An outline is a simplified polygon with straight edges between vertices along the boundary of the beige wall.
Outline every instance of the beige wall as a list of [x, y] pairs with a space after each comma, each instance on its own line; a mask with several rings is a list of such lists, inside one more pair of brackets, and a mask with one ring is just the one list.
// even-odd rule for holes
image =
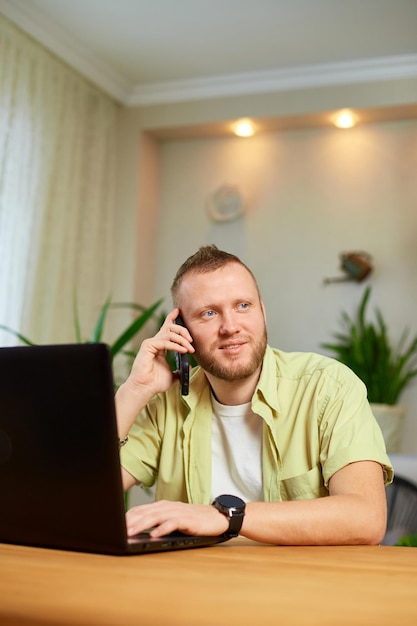
[[[122, 185], [120, 210], [124, 220], [119, 235], [119, 245], [124, 262], [116, 279], [122, 285], [124, 280], [135, 281], [135, 297], [144, 304], [166, 295], [166, 309], [169, 305], [169, 285], [179, 264], [200, 245], [211, 242], [238, 254], [251, 266], [258, 278], [267, 308], [270, 343], [285, 350], [320, 350], [320, 342], [328, 340], [332, 331], [337, 330], [341, 309], [353, 313], [366, 284], [346, 283], [325, 286], [322, 278], [340, 274], [338, 256], [341, 251], [365, 250], [374, 257], [375, 271], [367, 282], [373, 286], [372, 305], [382, 308], [395, 341], [406, 325], [417, 333], [417, 165], [417, 120], [388, 121], [361, 125], [346, 132], [330, 127], [264, 133], [249, 139], [218, 137], [157, 141], [142, 135], [144, 131], [217, 121], [233, 118], [230, 100], [199, 102], [125, 111], [125, 136], [120, 161], [126, 184]], [[288, 93], [264, 98], [263, 112], [273, 111], [272, 100], [286, 116], [291, 110], [307, 114], [325, 109], [332, 94], [332, 104], [349, 105], [354, 101], [382, 106], [417, 102], [417, 81], [399, 81], [394, 85], [377, 85], [373, 92], [368, 84], [349, 90], [322, 89], [304, 93]], [[228, 223], [212, 223], [205, 207], [211, 193], [223, 184], [236, 184], [247, 202], [244, 218]], [[417, 382], [402, 396], [409, 409], [403, 448], [404, 452], [417, 453]], [[135, 185], [127, 175], [135, 158], [137, 167]], [[238, 107], [240, 115], [257, 109], [253, 107]]]

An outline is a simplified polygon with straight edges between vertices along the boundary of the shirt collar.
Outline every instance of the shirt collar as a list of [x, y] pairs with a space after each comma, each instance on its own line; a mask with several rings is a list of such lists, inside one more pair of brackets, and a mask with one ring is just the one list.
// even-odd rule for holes
[[[279, 370], [273, 349], [267, 345], [263, 360], [260, 377], [252, 399], [252, 409], [259, 414], [259, 410], [255, 410], [258, 399], [267, 404], [274, 412], [279, 413], [279, 405], [277, 391], [277, 378], [279, 375]], [[204, 399], [211, 402], [210, 397], [210, 386], [204, 372], [200, 367], [195, 367], [191, 373], [190, 386], [190, 392], [188, 396], [184, 396], [183, 400], [191, 411]]]
[[254, 412], [257, 399], [263, 400], [275, 413], [279, 413], [279, 405], [277, 389], [277, 380], [279, 377], [279, 369], [273, 349], [268, 344], [264, 356], [260, 377], [252, 401]]

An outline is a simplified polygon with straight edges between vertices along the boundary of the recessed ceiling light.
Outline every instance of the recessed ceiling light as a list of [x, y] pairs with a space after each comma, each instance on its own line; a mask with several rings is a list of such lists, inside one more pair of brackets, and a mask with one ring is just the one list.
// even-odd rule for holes
[[355, 117], [351, 111], [347, 109], [340, 111], [335, 115], [334, 120], [334, 125], [339, 128], [345, 129], [350, 128], [354, 126], [356, 122]]
[[255, 130], [251, 120], [247, 119], [241, 119], [235, 123], [233, 127], [233, 131], [237, 136], [244, 137], [249, 137], [254, 135]]

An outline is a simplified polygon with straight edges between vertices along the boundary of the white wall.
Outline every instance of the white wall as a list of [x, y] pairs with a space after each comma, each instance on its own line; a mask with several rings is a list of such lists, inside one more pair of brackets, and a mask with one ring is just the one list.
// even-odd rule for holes
[[[285, 350], [320, 350], [320, 343], [329, 339], [332, 331], [337, 330], [341, 309], [353, 314], [367, 283], [373, 286], [372, 306], [381, 308], [389, 324], [393, 341], [407, 324], [417, 334], [417, 120], [364, 125], [345, 131], [329, 128], [265, 134], [248, 139], [216, 138], [165, 142], [159, 145], [159, 185], [158, 228], [156, 234], [156, 270], [153, 297], [166, 296], [169, 304], [169, 287], [178, 265], [200, 245], [212, 242], [238, 255], [252, 268], [258, 279], [267, 309], [270, 344]], [[246, 199], [247, 212], [244, 218], [230, 223], [212, 223], [205, 210], [209, 194], [223, 184], [236, 184]], [[323, 284], [323, 278], [340, 274], [338, 256], [341, 251], [364, 250], [374, 257], [375, 271], [365, 283]], [[409, 407], [403, 446], [403, 452], [417, 453], [417, 382], [406, 391], [402, 399]]]

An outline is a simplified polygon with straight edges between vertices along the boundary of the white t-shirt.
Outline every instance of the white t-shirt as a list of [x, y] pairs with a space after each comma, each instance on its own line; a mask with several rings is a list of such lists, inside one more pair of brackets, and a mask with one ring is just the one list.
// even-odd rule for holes
[[213, 415], [212, 424], [212, 499], [221, 494], [231, 494], [239, 497], [246, 502], [253, 501], [263, 501], [262, 468], [262, 418], [252, 412], [250, 402], [242, 405], [230, 406], [221, 404], [212, 396]]

